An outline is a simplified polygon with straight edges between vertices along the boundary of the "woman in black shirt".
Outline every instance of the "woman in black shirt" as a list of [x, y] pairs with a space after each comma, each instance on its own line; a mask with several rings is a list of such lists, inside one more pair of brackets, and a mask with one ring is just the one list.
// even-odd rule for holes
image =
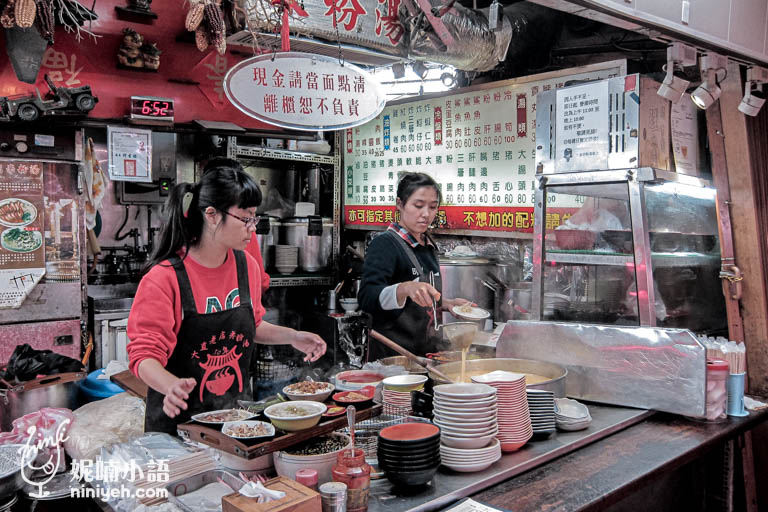
[[[400, 215], [400, 220], [391, 224], [386, 231], [372, 241], [366, 254], [361, 285], [358, 295], [361, 309], [373, 315], [373, 328], [417, 355], [421, 355], [438, 350], [439, 333], [433, 329], [434, 322], [432, 306], [434, 299], [438, 304], [437, 314], [469, 301], [462, 299], [441, 299], [441, 280], [437, 249], [427, 232], [435, 217], [440, 203], [440, 192], [436, 182], [428, 175], [421, 173], [408, 173], [403, 176], [398, 184], [396, 205]], [[396, 354], [376, 341], [370, 341], [368, 361]], [[434, 285], [430, 284], [430, 276]]]

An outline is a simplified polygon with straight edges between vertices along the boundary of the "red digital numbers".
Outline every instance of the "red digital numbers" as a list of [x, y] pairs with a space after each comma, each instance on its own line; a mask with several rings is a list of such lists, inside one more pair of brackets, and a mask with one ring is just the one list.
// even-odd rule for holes
[[141, 115], [155, 117], [168, 117], [172, 116], [172, 104], [166, 101], [154, 100], [141, 100], [140, 107]]

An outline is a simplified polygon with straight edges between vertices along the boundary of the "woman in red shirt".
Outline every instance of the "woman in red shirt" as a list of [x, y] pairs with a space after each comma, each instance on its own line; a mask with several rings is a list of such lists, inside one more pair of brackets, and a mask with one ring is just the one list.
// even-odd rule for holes
[[261, 200], [259, 187], [234, 160], [216, 159], [209, 162], [199, 183], [181, 183], [175, 187], [166, 207], [167, 218], [156, 249], [139, 286], [128, 321], [130, 370], [149, 386], [144, 430], [175, 433], [177, 424], [186, 421], [195, 413], [232, 407], [238, 399], [252, 399], [249, 370], [256, 343], [273, 344], [289, 344], [306, 354], [305, 360], [314, 361], [324, 354], [327, 345], [315, 334], [273, 325], [263, 321], [261, 270], [253, 257], [244, 251], [256, 227], [255, 211]]

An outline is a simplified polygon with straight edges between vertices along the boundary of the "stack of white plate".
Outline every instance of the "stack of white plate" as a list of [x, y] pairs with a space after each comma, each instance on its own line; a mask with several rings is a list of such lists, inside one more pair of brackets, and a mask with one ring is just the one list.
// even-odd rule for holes
[[574, 400], [566, 398], [557, 398], [555, 401], [555, 419], [557, 429], [565, 431], [573, 431], [582, 430], [588, 427], [592, 420], [591, 416], [587, 407], [583, 404]]
[[501, 458], [501, 445], [498, 439], [493, 439], [491, 443], [485, 447], [477, 449], [466, 449], [450, 447], [445, 445], [440, 445], [441, 460], [441, 464], [457, 472], [473, 472], [485, 469]]
[[497, 437], [501, 443], [501, 451], [506, 452], [514, 452], [524, 445], [532, 437], [533, 433], [527, 400], [525, 374], [521, 374], [498, 370], [482, 375], [472, 377], [472, 381], [489, 385], [497, 390], [498, 404], [498, 416], [499, 432]]
[[297, 246], [285, 245], [275, 245], [275, 265], [278, 271], [282, 274], [289, 274], [294, 272], [298, 265], [298, 257], [299, 249]]
[[537, 437], [545, 437], [550, 435], [556, 431], [554, 396], [553, 392], [544, 390], [528, 389], [526, 392], [533, 433]]
[[480, 471], [497, 460], [501, 455], [495, 438], [498, 432], [496, 390], [492, 387], [481, 384], [460, 383], [434, 386], [434, 423], [441, 427], [441, 456], [443, 448], [451, 455], [448, 461], [443, 460], [442, 465], [457, 471]]
[[399, 391], [388, 389], [385, 386], [382, 394], [383, 402], [398, 409], [402, 409], [404, 413], [410, 414], [412, 412], [411, 401], [411, 391]]

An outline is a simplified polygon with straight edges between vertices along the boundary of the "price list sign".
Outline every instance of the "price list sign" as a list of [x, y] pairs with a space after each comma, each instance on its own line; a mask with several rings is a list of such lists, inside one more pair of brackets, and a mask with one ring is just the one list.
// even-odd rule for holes
[[15, 308], [20, 306], [28, 294], [40, 280], [45, 272], [43, 177], [43, 163], [30, 161], [2, 161], [0, 165], [0, 308]]
[[[455, 230], [533, 232], [535, 187], [535, 147], [536, 95], [540, 92], [563, 87], [570, 80], [598, 80], [626, 74], [626, 61], [621, 60], [497, 83], [482, 89], [465, 91], [439, 97], [387, 106], [375, 119], [366, 124], [346, 130], [344, 150], [344, 221], [347, 226], [386, 226], [396, 217], [395, 200], [398, 179], [405, 172], [424, 172], [435, 178], [440, 187], [443, 199], [437, 218], [438, 228]], [[557, 204], [558, 198], [552, 197], [547, 223], [557, 227], [579, 204]]]

